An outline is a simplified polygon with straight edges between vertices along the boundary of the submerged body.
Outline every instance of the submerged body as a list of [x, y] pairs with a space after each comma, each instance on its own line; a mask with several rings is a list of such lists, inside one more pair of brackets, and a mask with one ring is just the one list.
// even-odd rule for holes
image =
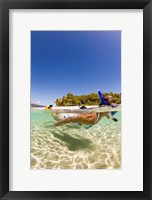
[[117, 119], [112, 117], [111, 113], [107, 112], [103, 112], [97, 113], [96, 112], [79, 114], [77, 113], [58, 113], [52, 112], [52, 115], [57, 122], [56, 121], [55, 126], [57, 126], [69, 123], [78, 123], [80, 125], [94, 125], [100, 121], [103, 117], [111, 118], [112, 120], [117, 121]]
[[86, 125], [91, 124], [96, 124], [102, 117], [107, 116], [108, 116], [107, 113], [89, 113], [85, 114], [75, 114], [75, 115], [61, 120], [54, 124], [57, 126], [68, 123], [81, 123]]

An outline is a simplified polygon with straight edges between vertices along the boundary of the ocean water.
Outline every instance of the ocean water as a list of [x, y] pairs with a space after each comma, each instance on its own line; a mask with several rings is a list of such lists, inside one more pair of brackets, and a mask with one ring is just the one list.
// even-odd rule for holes
[[118, 119], [118, 123], [105, 117], [100, 120], [97, 124], [90, 128], [86, 129], [82, 126], [74, 126], [73, 124], [69, 124], [60, 126], [54, 126], [55, 121], [51, 115], [50, 111], [44, 110], [32, 109], [31, 112], [31, 169], [121, 169], [121, 111], [117, 112], [114, 117]]

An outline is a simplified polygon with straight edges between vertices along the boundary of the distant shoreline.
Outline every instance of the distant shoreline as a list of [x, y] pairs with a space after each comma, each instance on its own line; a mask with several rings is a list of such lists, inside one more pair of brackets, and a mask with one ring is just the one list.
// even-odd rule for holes
[[36, 107], [41, 108], [47, 107], [43, 105], [39, 105], [37, 104], [31, 103], [31, 107], [34, 108], [38, 108]]

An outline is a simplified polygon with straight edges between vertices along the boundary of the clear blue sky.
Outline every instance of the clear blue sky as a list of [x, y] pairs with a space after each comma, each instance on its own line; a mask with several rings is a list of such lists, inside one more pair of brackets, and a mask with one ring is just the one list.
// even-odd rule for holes
[[60, 98], [70, 92], [76, 95], [87, 94], [91, 92], [97, 92], [97, 89], [101, 89], [101, 92], [121, 92], [121, 31], [32, 31], [31, 34], [31, 102], [39, 103], [44, 105], [55, 104], [54, 102], [56, 98]]

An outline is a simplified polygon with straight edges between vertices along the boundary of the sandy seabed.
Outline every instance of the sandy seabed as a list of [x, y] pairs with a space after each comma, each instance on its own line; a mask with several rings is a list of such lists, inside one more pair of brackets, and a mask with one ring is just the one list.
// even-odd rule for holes
[[54, 122], [55, 122], [50, 113], [50, 111], [38, 110], [32, 110], [31, 113], [31, 169], [120, 169], [121, 165], [121, 112], [118, 112], [115, 116], [118, 120], [118, 122], [115, 122], [104, 117], [99, 123], [88, 129], [86, 129], [82, 126], [70, 124], [57, 127], [54, 126]]

